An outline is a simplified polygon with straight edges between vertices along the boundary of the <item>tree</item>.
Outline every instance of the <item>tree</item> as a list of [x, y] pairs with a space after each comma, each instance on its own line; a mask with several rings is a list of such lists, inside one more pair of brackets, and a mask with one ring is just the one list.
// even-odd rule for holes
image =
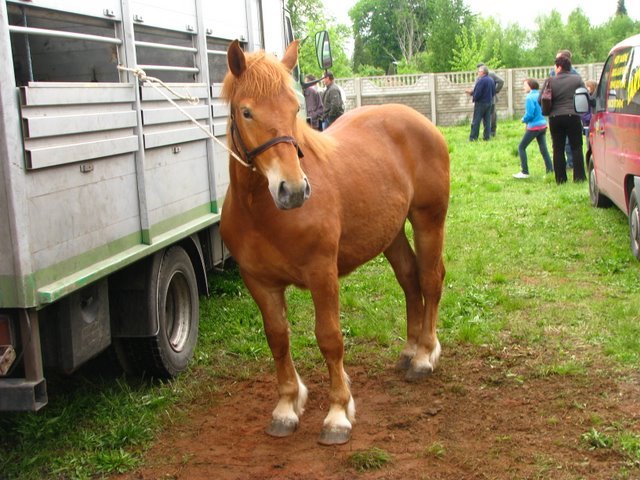
[[303, 33], [307, 34], [307, 28], [310, 21], [313, 24], [321, 24], [326, 23], [326, 20], [322, 0], [287, 0], [287, 8], [290, 14], [293, 28], [295, 33]]
[[359, 0], [348, 13], [353, 22], [354, 40], [354, 69], [358, 69], [359, 65], [370, 65], [386, 70], [390, 63], [401, 59], [402, 55], [395, 29], [399, 12], [396, 0]]
[[551, 13], [545, 16], [540, 16], [535, 20], [538, 28], [534, 35], [534, 46], [532, 50], [532, 61], [534, 65], [551, 65], [559, 49], [567, 49], [571, 50], [571, 39], [566, 30], [560, 14], [555, 8]]
[[313, 74], [319, 78], [323, 73], [317, 63], [314, 38], [317, 31], [327, 30], [330, 36], [333, 61], [332, 71], [336, 77], [347, 77], [352, 75], [349, 59], [344, 47], [350, 35], [349, 28], [345, 25], [336, 24], [335, 19], [326, 17], [322, 0], [287, 0], [287, 7], [291, 15], [292, 23], [296, 37], [302, 41], [299, 53], [299, 65], [303, 74]]
[[407, 0], [403, 0], [397, 4], [398, 8], [396, 26], [396, 34], [399, 46], [402, 56], [402, 60], [409, 64], [412, 62], [414, 55], [422, 51], [426, 38], [426, 33], [424, 28], [427, 23], [427, 16], [428, 8], [426, 0], [411, 1]]
[[616, 12], [616, 16], [628, 16], [627, 11], [624, 0], [618, 0]]
[[486, 42], [482, 39], [477, 39], [479, 38], [464, 25], [460, 34], [455, 37], [455, 46], [450, 66], [452, 71], [464, 71], [475, 70], [480, 58], [482, 58], [482, 51], [485, 47]]
[[593, 33], [593, 29], [588, 18], [579, 7], [569, 14], [566, 29], [571, 40], [571, 44], [564, 48], [570, 49], [572, 53], [572, 63], [582, 63], [593, 60], [600, 61], [597, 59], [592, 59], [594, 41], [596, 40]]
[[640, 30], [640, 21], [634, 21], [627, 15], [619, 15], [615, 14], [607, 23], [605, 23], [600, 31], [606, 42], [605, 49], [606, 50], [605, 55], [612, 46], [624, 39], [636, 33]]
[[471, 28], [472, 18], [471, 13], [462, 0], [429, 0], [429, 15], [427, 27], [427, 42], [426, 49], [430, 55], [430, 63], [429, 67], [430, 71], [440, 72], [449, 71], [454, 44], [454, 40], [462, 31], [463, 27]]

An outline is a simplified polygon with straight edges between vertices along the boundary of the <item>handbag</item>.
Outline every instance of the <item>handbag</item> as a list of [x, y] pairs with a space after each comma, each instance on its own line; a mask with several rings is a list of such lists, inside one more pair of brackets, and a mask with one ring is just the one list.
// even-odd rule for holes
[[547, 116], [551, 113], [552, 105], [553, 93], [551, 88], [550, 79], [547, 79], [544, 85], [543, 90], [540, 97], [540, 103], [543, 116]]

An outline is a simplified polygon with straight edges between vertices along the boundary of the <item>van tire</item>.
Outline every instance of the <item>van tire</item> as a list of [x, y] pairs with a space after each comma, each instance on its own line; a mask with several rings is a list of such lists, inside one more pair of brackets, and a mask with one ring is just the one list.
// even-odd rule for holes
[[589, 190], [590, 202], [593, 207], [602, 208], [607, 208], [612, 206], [611, 200], [600, 192], [597, 182], [593, 161], [590, 160], [588, 170]]
[[121, 364], [128, 374], [144, 374], [157, 378], [171, 378], [185, 370], [194, 354], [199, 330], [199, 293], [197, 279], [190, 257], [182, 247], [174, 246], [162, 252], [158, 252], [151, 265], [148, 280], [146, 314], [157, 321], [158, 328], [155, 334], [149, 337], [130, 337], [114, 339], [114, 346]]
[[631, 249], [636, 259], [640, 260], [640, 211], [635, 188], [630, 192], [629, 203], [629, 215], [628, 217], [629, 221], [630, 243]]

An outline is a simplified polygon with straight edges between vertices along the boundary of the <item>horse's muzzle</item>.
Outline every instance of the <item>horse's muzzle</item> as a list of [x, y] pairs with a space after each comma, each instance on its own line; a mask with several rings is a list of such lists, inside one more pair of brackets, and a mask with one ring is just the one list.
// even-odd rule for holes
[[295, 184], [285, 181], [281, 181], [278, 188], [275, 200], [276, 205], [279, 209], [286, 210], [301, 207], [305, 201], [309, 198], [311, 192], [311, 188], [307, 178], [305, 176], [302, 181]]

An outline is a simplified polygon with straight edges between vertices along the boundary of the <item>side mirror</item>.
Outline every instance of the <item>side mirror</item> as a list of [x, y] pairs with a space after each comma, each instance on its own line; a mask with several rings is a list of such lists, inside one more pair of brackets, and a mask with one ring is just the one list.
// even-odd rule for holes
[[583, 87], [579, 87], [575, 92], [574, 97], [574, 107], [576, 112], [582, 114], [589, 112], [590, 106], [590, 98], [587, 89]]
[[316, 33], [315, 38], [315, 45], [317, 58], [319, 67], [324, 70], [328, 69], [332, 67], [332, 57], [329, 36], [328, 32], [325, 30]]

